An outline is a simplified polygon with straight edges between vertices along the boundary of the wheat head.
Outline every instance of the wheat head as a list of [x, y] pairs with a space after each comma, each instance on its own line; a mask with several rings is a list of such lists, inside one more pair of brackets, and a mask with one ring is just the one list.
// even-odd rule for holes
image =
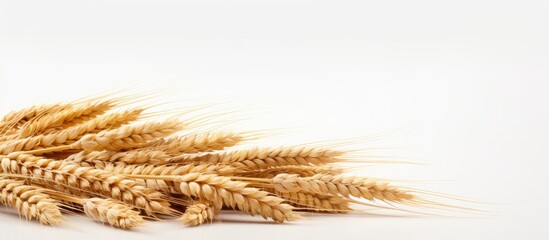
[[197, 226], [205, 222], [206, 221], [212, 221], [214, 216], [214, 210], [209, 205], [202, 203], [196, 203], [187, 207], [186, 211], [185, 212], [178, 220], [179, 220], [184, 224], [190, 226]]
[[[51, 185], [56, 182], [51, 188], [61, 191], [69, 191], [73, 193], [85, 195], [88, 192], [94, 193], [110, 197], [144, 210], [149, 215], [156, 213], [171, 214], [170, 204], [165, 200], [165, 196], [161, 193], [153, 189], [143, 186], [137, 182], [115, 173], [77, 165], [71, 163], [38, 157], [26, 154], [14, 154], [7, 156], [3, 156], [1, 162], [2, 172], [9, 173], [27, 175], [40, 180], [45, 184]], [[68, 185], [70, 188], [63, 187]]]
[[330, 194], [336, 196], [340, 195], [346, 197], [352, 196], [369, 200], [375, 199], [394, 202], [399, 202], [405, 200], [412, 200], [414, 196], [396, 187], [388, 185], [387, 183], [372, 179], [361, 177], [338, 175], [333, 176], [324, 174], [318, 174], [311, 177], [300, 177], [295, 174], [279, 174], [272, 179], [275, 190], [281, 192], [304, 192], [322, 194]]
[[131, 229], [139, 226], [144, 223], [144, 219], [139, 214], [139, 212], [133, 210], [132, 207], [122, 204], [110, 199], [92, 198], [87, 199], [83, 199], [82, 202], [83, 210], [86, 215], [95, 220], [102, 223], [106, 223], [112, 226], [124, 229]]
[[38, 220], [43, 224], [50, 225], [57, 225], [63, 222], [63, 217], [60, 211], [59, 204], [47, 194], [39, 187], [26, 184], [24, 180], [5, 179], [0, 179], [0, 202], [8, 206], [14, 207], [18, 212], [22, 216], [27, 220], [33, 219]]

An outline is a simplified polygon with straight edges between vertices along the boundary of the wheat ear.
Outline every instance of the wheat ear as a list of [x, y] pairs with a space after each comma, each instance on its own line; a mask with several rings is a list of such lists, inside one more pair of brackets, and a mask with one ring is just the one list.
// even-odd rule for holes
[[[109, 165], [105, 166], [104, 170], [120, 174], [133, 175], [167, 176], [165, 175], [173, 176], [184, 175], [190, 173], [206, 173], [225, 174], [229, 175], [236, 170], [228, 166], [207, 164], [188, 164], [186, 165], [181, 165], [169, 166], [163, 165], [159, 166], [151, 165]], [[135, 180], [149, 187], [164, 191], [174, 188], [174, 185], [169, 181], [150, 179], [142, 179], [136, 178]]]
[[207, 173], [215, 173], [229, 175], [237, 170], [229, 166], [222, 165], [208, 164], [200, 164], [190, 163], [192, 164], [180, 165], [158, 165], [160, 166], [152, 165], [108, 165], [103, 169], [105, 170], [121, 174], [146, 175], [170, 175], [174, 176], [181, 175], [194, 172]]
[[228, 151], [211, 152], [199, 154], [185, 154], [171, 159], [172, 162], [205, 162], [223, 164], [227, 164], [236, 168], [248, 170], [260, 169], [264, 169], [275, 166], [300, 165], [321, 165], [342, 160], [337, 157], [343, 156], [344, 152], [327, 149], [297, 146], [295, 147], [267, 148], [254, 148], [238, 150]]
[[130, 206], [114, 200], [113, 199], [93, 198], [83, 198], [63, 193], [58, 191], [47, 189], [48, 193], [50, 193], [53, 198], [69, 203], [73, 203], [81, 206], [84, 213], [89, 217], [98, 222], [108, 224], [111, 226], [126, 229], [131, 229], [139, 226], [143, 224], [144, 220], [142, 216]]
[[228, 177], [220, 176], [213, 174], [191, 173], [179, 176], [161, 176], [139, 175], [129, 175], [127, 177], [147, 179], [153, 179], [171, 181], [175, 182], [175, 190], [188, 196], [193, 197], [197, 197], [205, 201], [211, 202], [216, 206], [221, 206], [221, 204], [243, 211], [253, 216], [260, 215], [266, 219], [270, 218], [279, 223], [290, 220], [294, 220], [298, 217], [292, 210], [291, 206], [283, 203], [284, 199], [274, 196], [270, 196], [268, 192], [252, 187], [247, 187], [248, 183], [237, 181], [233, 181]]
[[227, 147], [233, 146], [242, 141], [243, 137], [235, 133], [225, 132], [213, 132], [209, 133], [187, 135], [183, 136], [173, 137], [166, 139], [160, 143], [158, 143], [156, 148], [160, 149], [173, 155], [179, 155], [185, 153], [189, 153], [206, 152], [216, 150], [221, 150]]
[[[153, 142], [161, 138], [169, 135], [181, 129], [183, 124], [174, 118], [160, 122], [151, 122], [139, 124], [122, 126], [116, 129], [102, 131], [96, 134], [87, 134], [74, 143], [45, 148], [28, 150], [23, 152], [30, 154], [39, 154], [50, 153], [69, 150], [85, 150], [89, 151], [106, 150], [118, 151], [137, 148], [149, 145]], [[21, 146], [17, 144], [8, 144], [4, 145], [0, 145], [0, 154], [4, 154], [16, 151], [21, 151]]]
[[73, 148], [82, 149], [91, 151], [96, 150], [111, 150], [116, 151], [126, 149], [130, 149], [142, 146], [148, 143], [171, 134], [181, 129], [183, 125], [179, 120], [171, 119], [159, 122], [149, 122], [140, 124], [124, 126], [117, 129], [109, 130], [100, 132], [100, 133], [87, 135], [72, 145]]
[[22, 110], [13, 111], [5, 115], [0, 122], [0, 134], [3, 134], [14, 128], [17, 128], [34, 118], [41, 115], [58, 111], [64, 108], [72, 106], [72, 104], [54, 103], [56, 104], [50, 104], [36, 105], [21, 109]]
[[171, 156], [162, 151], [145, 148], [146, 149], [137, 149], [126, 151], [121, 152], [104, 150], [102, 151], [82, 151], [75, 154], [69, 156], [66, 160], [71, 161], [76, 163], [87, 162], [92, 165], [97, 163], [98, 161], [105, 162], [105, 166], [109, 163], [136, 164], [154, 164], [165, 163]]
[[19, 130], [19, 138], [22, 138], [34, 135], [40, 133], [45, 129], [59, 126], [65, 123], [65, 124], [70, 125], [70, 122], [80, 118], [92, 118], [100, 114], [102, 114], [113, 107], [114, 107], [112, 100], [107, 100], [105, 101], [91, 101], [83, 104], [75, 105], [69, 108], [65, 108], [64, 110], [50, 114], [45, 115], [32, 121], [25, 123]]
[[323, 174], [318, 174], [311, 177], [300, 177], [296, 174], [279, 174], [272, 180], [275, 189], [280, 192], [305, 192], [321, 194], [331, 194], [335, 196], [341, 195], [347, 198], [351, 196], [373, 200], [375, 199], [394, 202], [398, 202], [406, 200], [412, 200], [414, 196], [398, 188], [377, 180], [361, 177], [337, 175], [335, 176]]
[[340, 197], [321, 194], [308, 193], [300, 192], [280, 192], [276, 191], [275, 194], [287, 200], [291, 204], [297, 207], [304, 207], [311, 211], [327, 212], [334, 213], [344, 213], [350, 211], [351, 209], [349, 206], [349, 201]]
[[212, 221], [215, 213], [214, 212], [213, 208], [208, 205], [209, 204], [200, 203], [196, 203], [187, 207], [187, 208], [184, 214], [178, 219], [186, 225], [191, 226], [197, 226], [205, 222], [206, 221]]
[[339, 167], [334, 166], [330, 165], [312, 166], [294, 165], [289, 165], [285, 166], [278, 166], [270, 167], [266, 169], [244, 170], [236, 169], [236, 175], [241, 176], [246, 176], [260, 178], [273, 178], [277, 175], [282, 173], [293, 174], [297, 174], [301, 177], [308, 177], [313, 176], [317, 174], [322, 174], [337, 175], [343, 173], [343, 169]]
[[35, 219], [40, 221], [42, 224], [51, 225], [57, 225], [64, 221], [57, 202], [54, 200], [39, 187], [25, 184], [26, 181], [2, 178], [4, 179], [0, 179], [0, 202], [8, 206], [14, 207], [18, 212], [22, 216], [27, 220]]
[[5, 142], [0, 146], [0, 154], [5, 154], [17, 151], [28, 151], [33, 149], [63, 145], [64, 144], [70, 144], [81, 137], [86, 133], [107, 129], [112, 127], [116, 127], [120, 124], [126, 123], [136, 119], [142, 111], [142, 109], [135, 109], [122, 112], [104, 115], [78, 125], [61, 130], [53, 133], [20, 139], [16, 139]]
[[111, 199], [91, 198], [87, 199], [83, 199], [82, 202], [83, 210], [86, 215], [99, 222], [106, 223], [112, 226], [117, 227], [124, 229], [131, 229], [139, 226], [143, 224], [144, 220], [139, 214], [139, 212], [133, 210], [132, 207], [117, 202]]
[[[87, 191], [102, 195], [108, 196], [144, 210], [149, 215], [156, 213], [160, 213], [171, 214], [170, 204], [165, 200], [163, 194], [151, 188], [147, 188], [136, 182], [121, 175], [106, 171], [85, 167], [81, 167], [75, 164], [71, 163], [38, 157], [26, 154], [19, 154], [15, 153], [3, 157], [1, 162], [2, 172], [16, 174], [29, 175], [36, 179], [42, 180], [47, 186], [60, 191], [67, 190], [81, 194], [86, 194], [81, 191]], [[71, 187], [66, 189], [63, 185]]]

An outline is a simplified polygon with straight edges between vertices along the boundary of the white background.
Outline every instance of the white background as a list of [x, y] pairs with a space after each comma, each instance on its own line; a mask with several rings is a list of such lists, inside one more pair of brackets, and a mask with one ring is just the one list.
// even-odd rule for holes
[[384, 155], [412, 159], [425, 165], [395, 165], [363, 169], [362, 175], [423, 180], [414, 186], [491, 202], [477, 207], [491, 211], [490, 216], [472, 216], [464, 218], [439, 217], [319, 216], [286, 225], [271, 224], [245, 216], [225, 214], [219, 223], [189, 229], [176, 222], [150, 222], [141, 230], [129, 232], [105, 227], [78, 216], [68, 216], [68, 224], [57, 229], [23, 221], [5, 208], [1, 208], [0, 229], [3, 239], [106, 239], [110, 238], [125, 239], [306, 239], [547, 239], [548, 193], [547, 187], [549, 120], [549, 68], [549, 5], [547, 1], [493, 1], [483, 0], [467, 1], [250, 1], [0, 1], [0, 95], [2, 112], [32, 104], [71, 99], [136, 84], [151, 89], [170, 89], [170, 99], [185, 103], [189, 98], [230, 103], [252, 111], [257, 110], [263, 117], [247, 119], [255, 124], [245, 126], [290, 127], [321, 136], [323, 140], [338, 137], [358, 137], [390, 130], [394, 133], [372, 144], [396, 149], [384, 151]]

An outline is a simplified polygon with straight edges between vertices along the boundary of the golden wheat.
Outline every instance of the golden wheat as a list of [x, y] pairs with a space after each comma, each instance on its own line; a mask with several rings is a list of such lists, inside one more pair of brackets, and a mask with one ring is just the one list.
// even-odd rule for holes
[[139, 147], [158, 139], [162, 137], [165, 137], [181, 129], [183, 125], [179, 120], [171, 119], [158, 122], [149, 122], [140, 124], [125, 126], [116, 129], [104, 131], [96, 134], [90, 134], [83, 137], [72, 145], [73, 148], [82, 149], [90, 151], [99, 150], [111, 150], [115, 151]]
[[67, 107], [61, 111], [46, 115], [23, 124], [19, 130], [19, 138], [22, 138], [34, 135], [48, 128], [56, 127], [62, 124], [66, 124], [66, 126], [70, 126], [72, 121], [76, 119], [82, 118], [94, 117], [105, 112], [110, 109], [114, 106], [112, 100], [107, 100], [105, 101], [101, 101], [99, 102], [93, 101], [80, 105], [76, 105], [69, 107]]
[[99, 161], [110, 163], [135, 164], [153, 164], [166, 163], [171, 156], [162, 151], [157, 150], [153, 150], [146, 148], [148, 149], [136, 149], [122, 152], [105, 150], [101, 151], [82, 151], [75, 154], [70, 155], [66, 160], [71, 161], [76, 163], [87, 162], [91, 164], [97, 163]]
[[191, 226], [196, 226], [201, 224], [205, 222], [206, 221], [212, 221], [214, 216], [214, 211], [210, 205], [202, 203], [195, 203], [189, 206], [188, 206], [185, 212], [179, 219], [180, 221], [186, 225]]
[[122, 204], [110, 199], [92, 198], [87, 199], [83, 199], [82, 204], [84, 213], [91, 218], [99, 222], [106, 223], [112, 226], [117, 227], [124, 229], [131, 229], [139, 226], [143, 224], [144, 220], [139, 214], [139, 212], [135, 211], [129, 206]]
[[27, 220], [33, 219], [38, 220], [43, 224], [50, 225], [57, 225], [63, 222], [63, 218], [58, 203], [54, 200], [39, 187], [28, 185], [23, 180], [5, 179], [0, 179], [0, 202], [8, 206], [14, 207], [18, 212], [22, 216]]
[[38, 117], [42, 115], [58, 111], [72, 106], [72, 104], [60, 103], [53, 103], [55, 104], [50, 104], [36, 105], [21, 109], [17, 111], [13, 111], [5, 115], [0, 122], [0, 134], [4, 134], [10, 130], [19, 128], [22, 125], [34, 118]]
[[323, 165], [329, 163], [343, 161], [338, 157], [344, 156], [344, 152], [327, 149], [297, 146], [295, 147], [268, 148], [254, 148], [238, 150], [228, 151], [211, 152], [196, 154], [185, 154], [171, 159], [172, 162], [203, 162], [221, 164], [226, 164], [236, 168], [249, 170], [264, 169], [277, 166], [298, 165], [302, 165], [306, 166], [313, 165]]
[[169, 153], [173, 155], [178, 155], [186, 153], [209, 152], [209, 151], [220, 150], [224, 149], [224, 148], [233, 146], [242, 141], [243, 137], [237, 134], [228, 132], [211, 132], [213, 133], [196, 134], [174, 137], [169, 138], [155, 145], [157, 148]]
[[277, 166], [271, 167], [264, 169], [244, 170], [235, 167], [236, 171], [235, 175], [242, 176], [256, 177], [263, 178], [274, 178], [276, 175], [284, 173], [291, 174], [297, 174], [302, 177], [308, 177], [313, 176], [317, 174], [324, 174], [335, 175], [342, 174], [344, 170], [339, 167], [330, 165], [313, 166], [293, 165], [289, 165], [285, 166]]
[[[344, 213], [353, 212], [352, 204], [378, 206], [365, 200], [416, 206], [437, 205], [413, 194], [422, 192], [394, 186], [376, 179], [345, 175], [346, 162], [353, 160], [352, 152], [317, 145], [321, 144], [273, 147], [241, 147], [243, 140], [250, 141], [250, 135], [227, 132], [181, 131], [203, 126], [216, 115], [209, 112], [184, 121], [174, 117], [158, 121], [141, 122], [143, 118], [162, 115], [166, 113], [141, 114], [148, 108], [115, 109], [125, 104], [136, 103], [146, 98], [91, 98], [73, 102], [33, 106], [9, 113], [0, 120], [0, 202], [15, 208], [26, 219], [38, 219], [42, 224], [56, 225], [64, 221], [60, 210], [80, 211], [96, 221], [123, 229], [131, 229], [144, 224], [144, 214], [158, 219], [163, 215], [180, 216], [178, 220], [187, 226], [196, 226], [213, 220], [223, 207], [237, 210], [281, 223], [299, 218], [297, 211]], [[185, 213], [178, 211], [185, 206]]]
[[229, 207], [236, 208], [251, 215], [260, 215], [265, 219], [270, 218], [277, 222], [281, 223], [285, 221], [294, 220], [296, 216], [290, 205], [284, 204], [284, 200], [278, 197], [269, 195], [269, 193], [256, 188], [248, 187], [246, 183], [237, 181], [233, 181], [228, 177], [220, 176], [213, 174], [190, 173], [181, 176], [157, 177], [159, 179], [166, 179], [176, 182], [175, 189], [179, 192], [191, 197], [196, 197], [213, 203], [218, 206], [222, 204]]
[[99, 117], [84, 123], [55, 132], [21, 139], [16, 139], [5, 142], [0, 146], [0, 154], [5, 154], [17, 151], [26, 151], [38, 148], [43, 148], [67, 144], [71, 144], [87, 133], [91, 133], [111, 128], [130, 121], [135, 120], [142, 111], [141, 109], [137, 109], [118, 113], [114, 113]]
[[288, 200], [290, 204], [294, 205], [297, 207], [303, 207], [307, 210], [312, 211], [326, 212], [337, 213], [343, 213], [347, 212], [351, 210], [349, 201], [340, 197], [336, 196], [327, 195], [301, 192], [281, 192], [275, 191], [275, 193], [283, 198]]
[[278, 174], [273, 180], [274, 188], [280, 192], [308, 192], [310, 193], [340, 195], [346, 197], [352, 196], [369, 200], [375, 199], [394, 202], [399, 202], [405, 200], [412, 200], [414, 196], [396, 187], [391, 186], [387, 183], [372, 179], [361, 177], [338, 175], [334, 175], [318, 174], [311, 177], [300, 177], [296, 174]]
[[[15, 153], [8, 156], [3, 156], [1, 162], [2, 172], [9, 173], [27, 175], [40, 180], [45, 184], [57, 183], [51, 187], [57, 190], [66, 190], [77, 194], [84, 195], [89, 192], [111, 197], [137, 207], [145, 211], [149, 216], [155, 213], [162, 213], [171, 214], [170, 205], [164, 198], [166, 198], [159, 192], [141, 185], [136, 182], [121, 175], [106, 171], [87, 167], [82, 167], [78, 165], [62, 161], [47, 159], [26, 154], [19, 154]], [[65, 189], [64, 186], [71, 187]]]

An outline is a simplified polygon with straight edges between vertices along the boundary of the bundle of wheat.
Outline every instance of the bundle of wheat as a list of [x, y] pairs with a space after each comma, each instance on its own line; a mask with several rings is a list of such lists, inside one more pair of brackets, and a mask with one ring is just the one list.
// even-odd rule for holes
[[[150, 219], [176, 217], [186, 225], [195, 226], [215, 219], [223, 208], [233, 209], [281, 223], [299, 218], [299, 212], [347, 213], [353, 210], [353, 204], [376, 206], [376, 201], [415, 206], [430, 203], [417, 196], [418, 191], [396, 187], [374, 179], [344, 175], [346, 169], [337, 164], [347, 161], [346, 151], [316, 146], [232, 148], [246, 139], [246, 134], [219, 132], [193, 133], [189, 126], [200, 124], [201, 118], [188, 122], [173, 118], [157, 121], [142, 121], [144, 108], [119, 110], [127, 102], [127, 98], [95, 98], [73, 102], [34, 106], [7, 114], [0, 122], [0, 202], [15, 209], [28, 220], [37, 219], [43, 224], [54, 225], [64, 223], [62, 212], [81, 211], [94, 220], [128, 230], [141, 225], [146, 214]], [[185, 135], [176, 135], [182, 130], [187, 130]]]

